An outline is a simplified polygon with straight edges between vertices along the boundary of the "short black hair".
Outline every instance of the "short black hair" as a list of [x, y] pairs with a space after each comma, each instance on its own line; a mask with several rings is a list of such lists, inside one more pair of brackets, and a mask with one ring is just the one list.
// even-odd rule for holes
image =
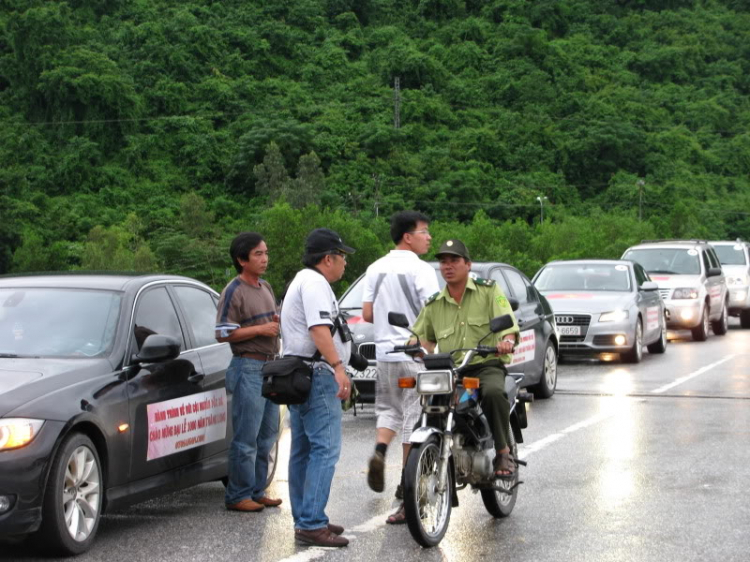
[[305, 254], [302, 259], [303, 265], [308, 268], [313, 268], [321, 262], [326, 256], [331, 254], [331, 252], [323, 252], [321, 253]]
[[239, 261], [240, 258], [247, 261], [251, 251], [257, 247], [260, 243], [265, 241], [261, 234], [254, 232], [244, 232], [239, 234], [232, 240], [229, 253], [237, 273], [242, 273], [242, 267]]
[[391, 218], [391, 227], [390, 231], [392, 239], [395, 244], [400, 244], [404, 234], [414, 230], [419, 222], [429, 223], [430, 221], [429, 217], [420, 212], [414, 211], [402, 211], [394, 214]]

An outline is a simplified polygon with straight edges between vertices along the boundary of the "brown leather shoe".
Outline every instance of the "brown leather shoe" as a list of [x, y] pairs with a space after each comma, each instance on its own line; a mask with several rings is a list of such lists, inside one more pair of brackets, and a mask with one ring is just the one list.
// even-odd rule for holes
[[332, 533], [336, 535], [342, 535], [344, 531], [344, 527], [339, 525], [329, 523], [327, 526], [328, 530]]
[[257, 512], [262, 511], [266, 506], [250, 499], [244, 499], [234, 504], [226, 504], [226, 509], [231, 510], [245, 512]]
[[334, 534], [326, 527], [314, 530], [307, 530], [295, 529], [295, 537], [296, 541], [302, 544], [314, 546], [329, 547], [343, 547], [348, 545], [349, 541], [345, 537]]
[[273, 499], [266, 496], [253, 500], [253, 501], [266, 507], [277, 507], [281, 505], [282, 501], [281, 499]]

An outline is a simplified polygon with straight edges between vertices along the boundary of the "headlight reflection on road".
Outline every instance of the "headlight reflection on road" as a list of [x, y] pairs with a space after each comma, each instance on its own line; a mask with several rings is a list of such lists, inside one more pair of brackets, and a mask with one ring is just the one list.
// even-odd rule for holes
[[636, 445], [632, 403], [633, 398], [627, 397], [633, 388], [631, 376], [626, 369], [616, 369], [606, 375], [600, 390], [610, 395], [601, 399], [601, 410], [614, 414], [602, 426], [600, 449], [604, 460], [599, 473], [600, 500], [604, 509], [616, 509], [633, 495], [635, 484], [635, 476], [632, 471]]

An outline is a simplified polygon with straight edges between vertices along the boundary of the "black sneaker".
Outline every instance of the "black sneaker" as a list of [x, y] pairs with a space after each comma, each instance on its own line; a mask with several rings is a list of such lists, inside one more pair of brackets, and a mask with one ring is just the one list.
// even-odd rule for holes
[[385, 463], [384, 456], [380, 453], [376, 451], [370, 459], [368, 468], [367, 481], [370, 488], [374, 491], [379, 493], [384, 491], [384, 475]]
[[399, 500], [403, 500], [403, 488], [401, 484], [399, 484], [396, 489], [395, 496], [395, 498]]

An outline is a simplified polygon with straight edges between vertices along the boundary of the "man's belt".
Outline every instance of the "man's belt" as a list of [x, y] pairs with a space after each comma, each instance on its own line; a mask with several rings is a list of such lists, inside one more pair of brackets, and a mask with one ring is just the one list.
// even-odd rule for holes
[[257, 360], [262, 361], [270, 361], [276, 359], [277, 356], [274, 354], [268, 354], [257, 352], [243, 352], [235, 354], [235, 357], [248, 358]]

